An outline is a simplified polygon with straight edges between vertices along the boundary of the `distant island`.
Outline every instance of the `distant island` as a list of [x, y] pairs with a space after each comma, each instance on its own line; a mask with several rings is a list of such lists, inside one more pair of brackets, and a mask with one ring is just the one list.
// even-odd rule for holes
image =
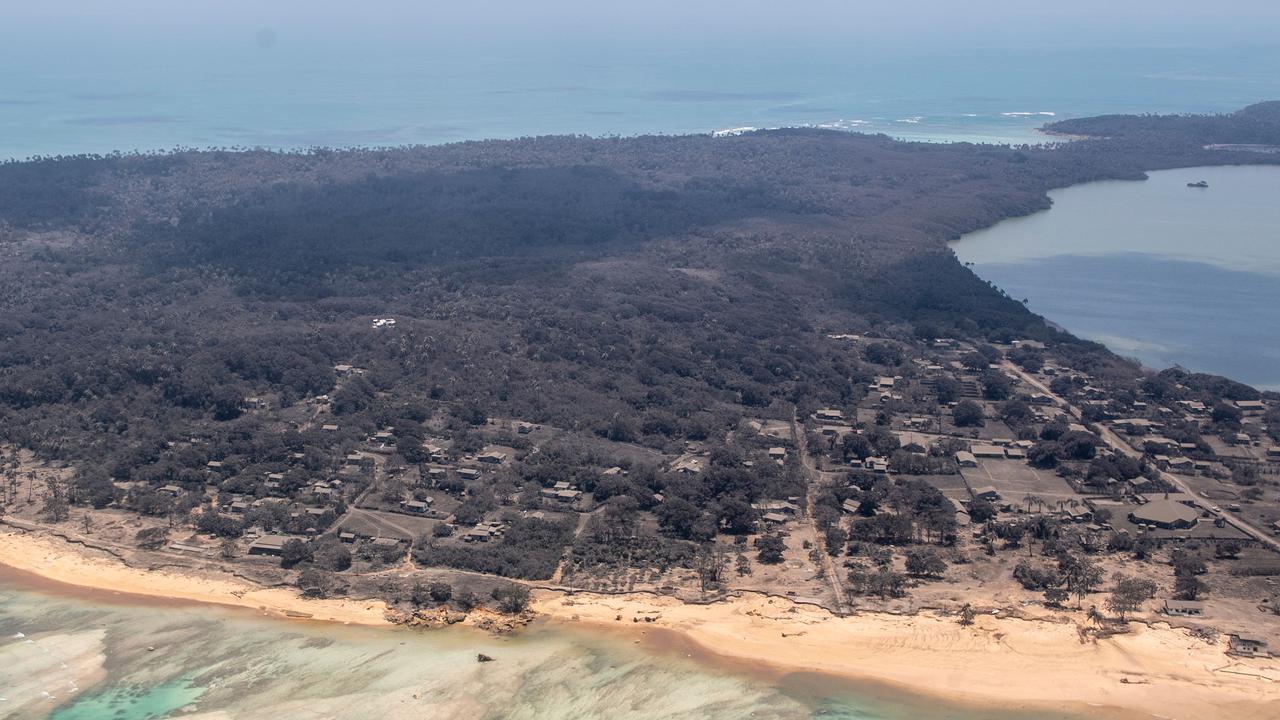
[[[806, 665], [829, 650], [808, 622], [856, 645], [858, 612], [919, 612], [934, 631], [1018, 633], [995, 616], [1040, 620], [1057, 641], [1121, 648], [1127, 669], [1097, 649], [1098, 677], [1081, 690], [1082, 702], [1152, 707], [1140, 685], [1158, 678], [1165, 703], [1204, 709], [1222, 702], [1264, 716], [1276, 707], [1249, 673], [1275, 676], [1269, 653], [1280, 647], [1280, 545], [1280, 397], [1225, 378], [1172, 369], [1154, 373], [1052, 325], [963, 266], [945, 244], [965, 233], [1047, 208], [1049, 189], [1177, 167], [1280, 163], [1280, 154], [1240, 148], [1280, 146], [1280, 102], [1213, 116], [1109, 116], [1052, 122], [1045, 130], [1079, 139], [1041, 146], [906, 143], [881, 136], [803, 129], [670, 137], [544, 137], [376, 150], [208, 151], [45, 158], [0, 164], [0, 541], [5, 563], [64, 581], [273, 609], [299, 617], [512, 629], [536, 610], [570, 622], [658, 623], [737, 658], [766, 653], [786, 668], [849, 672], [868, 658]], [[909, 669], [945, 656], [934, 648], [896, 664], [886, 648], [884, 679], [926, 683]], [[1018, 700], [1048, 703], [1059, 684], [1030, 679]], [[1182, 677], [1156, 645], [1203, 661]], [[1134, 633], [1133, 619], [1182, 627]], [[877, 616], [891, 634], [912, 623]], [[1237, 675], [1198, 669], [1220, 661]]]

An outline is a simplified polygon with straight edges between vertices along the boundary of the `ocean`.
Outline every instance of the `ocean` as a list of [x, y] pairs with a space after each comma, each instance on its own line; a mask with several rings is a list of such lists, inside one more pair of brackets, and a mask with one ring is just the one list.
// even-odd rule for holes
[[[745, 719], [920, 720], [1031, 720], [1032, 715], [958, 707], [876, 686], [807, 675], [778, 676], [696, 658], [678, 642], [635, 643], [631, 635], [593, 632], [562, 626], [538, 625], [511, 637], [495, 637], [470, 629], [371, 628], [263, 618], [250, 611], [107, 597], [104, 593], [63, 594], [0, 572], [0, 716], [17, 720], [148, 720], [176, 716], [202, 720], [277, 720], [284, 718], [383, 720], [414, 718], [553, 720]], [[491, 656], [493, 662], [477, 662], [478, 652]], [[1052, 720], [1039, 712], [1034, 720]]]
[[[975, 272], [1018, 299], [1027, 299], [1029, 308], [1080, 336], [1102, 342], [1114, 351], [1158, 370], [1176, 365], [1195, 371], [1219, 374], [1265, 389], [1280, 389], [1280, 202], [1280, 166], [1238, 166], [1154, 171], [1146, 181], [1104, 181], [1052, 191], [1053, 208], [1031, 216], [1008, 220], [952, 243], [952, 248]], [[1189, 188], [1186, 183], [1207, 180], [1209, 188]]]
[[704, 133], [741, 128], [812, 126], [890, 135], [907, 140], [1032, 143], [1046, 140], [1036, 129], [1054, 119], [1118, 112], [1226, 112], [1266, 98], [1280, 98], [1280, 46], [1200, 47], [1181, 45], [994, 48], [951, 44], [769, 41], [709, 37], [697, 43], [675, 43], [642, 37], [615, 43], [510, 41], [483, 48], [437, 43], [384, 46], [354, 38], [339, 47], [301, 40], [284, 32], [267, 44], [248, 29], [239, 39], [141, 42], [92, 38], [69, 48], [38, 35], [0, 44], [0, 105], [0, 158], [190, 147], [256, 147], [371, 146], [438, 143], [547, 134], [611, 135]]

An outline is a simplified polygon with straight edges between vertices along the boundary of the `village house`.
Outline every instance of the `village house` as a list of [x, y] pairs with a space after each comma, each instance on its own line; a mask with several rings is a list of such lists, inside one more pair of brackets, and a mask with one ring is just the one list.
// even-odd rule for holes
[[764, 500], [752, 504], [752, 508], [757, 511], [763, 513], [776, 513], [790, 516], [794, 516], [800, 514], [800, 508], [794, 503], [789, 501], [775, 500]]
[[687, 455], [678, 459], [672, 465], [670, 469], [673, 472], [686, 475], [692, 475], [701, 473], [705, 466], [704, 458]]
[[974, 499], [979, 499], [991, 502], [998, 502], [1001, 498], [1000, 494], [993, 486], [987, 485], [971, 489]]
[[932, 425], [931, 419], [926, 417], [911, 417], [903, 422], [903, 426], [906, 428], [919, 431], [928, 430]]
[[1167, 615], [1185, 617], [1198, 617], [1204, 615], [1204, 603], [1197, 601], [1193, 601], [1168, 599], [1163, 602], [1162, 612]]
[[312, 488], [311, 493], [313, 497], [319, 500], [332, 500], [340, 497], [340, 491], [327, 482], [316, 483]]
[[1228, 646], [1228, 653], [1230, 654], [1248, 657], [1270, 657], [1266, 639], [1260, 636], [1249, 633], [1239, 633], [1230, 635]]
[[1236, 407], [1246, 416], [1259, 416], [1265, 414], [1266, 406], [1262, 400], [1240, 400], [1235, 402]]
[[264, 535], [257, 539], [248, 547], [248, 555], [278, 556], [281, 555], [284, 544], [291, 539], [289, 536], [269, 534]]
[[360, 451], [353, 451], [345, 456], [344, 461], [344, 465], [349, 468], [358, 469], [362, 471], [371, 471], [375, 466], [375, 461], [372, 456]]
[[1186, 412], [1192, 415], [1204, 415], [1208, 414], [1209, 410], [1208, 406], [1201, 401], [1187, 400], [1177, 402]]
[[1007, 456], [1004, 448], [996, 445], [976, 444], [971, 447], [971, 452], [976, 458], [997, 459], [1003, 459]]
[[564, 503], [571, 503], [577, 501], [582, 495], [581, 491], [567, 481], [559, 481], [549, 488], [545, 488], [540, 491], [540, 496], [545, 499], [551, 500]]
[[502, 465], [507, 459], [507, 454], [499, 451], [488, 451], [481, 454], [476, 457], [477, 462], [489, 465]]
[[1180, 445], [1178, 442], [1165, 437], [1158, 436], [1154, 436], [1143, 439], [1143, 446], [1153, 448], [1160, 452], [1170, 453], [1180, 450]]
[[424, 514], [429, 511], [433, 500], [429, 498], [425, 500], [418, 500], [414, 499], [402, 501], [399, 506], [406, 512], [414, 514]]
[[1058, 515], [1068, 521], [1075, 523], [1088, 523], [1093, 521], [1093, 512], [1088, 506], [1060, 504]]
[[845, 418], [843, 412], [839, 410], [830, 408], [823, 408], [815, 411], [814, 416], [816, 419], [825, 423], [839, 423], [844, 422]]
[[882, 474], [887, 474], [889, 467], [889, 459], [882, 457], [868, 457], [862, 461], [863, 468], [872, 472]]
[[481, 522], [476, 525], [465, 533], [462, 538], [464, 542], [489, 542], [490, 540], [501, 536], [505, 526], [499, 522]]
[[1158, 429], [1159, 424], [1144, 418], [1125, 418], [1112, 421], [1112, 424], [1116, 429], [1121, 430], [1131, 435], [1144, 435], [1149, 433]]
[[977, 467], [978, 463], [977, 459], [973, 453], [968, 451], [959, 451], [955, 453], [955, 459], [960, 467]]

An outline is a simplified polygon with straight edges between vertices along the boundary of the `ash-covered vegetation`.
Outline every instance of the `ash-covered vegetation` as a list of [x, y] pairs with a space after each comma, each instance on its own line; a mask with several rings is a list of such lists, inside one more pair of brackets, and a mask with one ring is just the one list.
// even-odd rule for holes
[[[769, 442], [742, 430], [744, 422], [792, 423], [823, 407], [855, 407], [880, 375], [905, 374], [918, 349], [942, 337], [982, 346], [1020, 339], [1046, 344], [1058, 361], [1102, 381], [1137, 383], [1140, 370], [1099, 347], [1061, 333], [961, 265], [944, 243], [966, 232], [1047, 207], [1049, 188], [1180, 165], [1278, 161], [1278, 156], [1209, 150], [1189, 143], [1181, 120], [1147, 122], [1138, 141], [1103, 140], [1024, 148], [901, 143], [882, 137], [809, 130], [760, 132], [738, 137], [541, 138], [420, 148], [289, 153], [207, 151], [160, 155], [56, 158], [0, 166], [0, 442], [72, 469], [65, 486], [46, 488], [56, 517], [61, 503], [189, 521], [193, 528], [234, 545], [246, 532], [314, 536], [313, 549], [290, 545], [289, 564], [334, 571], [385, 566], [409, 556], [417, 563], [535, 580], [604, 566], [719, 567], [696, 548], [725, 532], [745, 539], [770, 503], [797, 508], [808, 489], [792, 430]], [[955, 533], [940, 493], [910, 484], [823, 497], [817, 512], [831, 514], [846, 500], [893, 505], [900, 519], [855, 522], [859, 542], [939, 541]], [[1211, 121], [1197, 144], [1245, 142], [1270, 115], [1257, 109]], [[892, 445], [873, 449], [895, 469], [923, 475], [955, 472], [952, 459]], [[885, 339], [863, 357], [830, 340], [842, 332]], [[1008, 401], [1008, 379], [991, 371], [979, 377], [984, 400]], [[933, 406], [955, 405], [961, 390], [944, 377], [929, 392]], [[405, 542], [363, 546], [353, 555], [335, 543], [341, 535]], [[769, 535], [756, 548], [765, 564], [780, 556], [782, 539]], [[981, 410], [965, 406], [954, 424], [981, 425]], [[853, 447], [844, 454], [860, 463], [873, 455]]]
[[1280, 145], [1280, 100], [1254, 104], [1230, 114], [1136, 115], [1109, 115], [1065, 120], [1049, 124], [1046, 129], [1062, 134], [1123, 140], [1133, 143], [1178, 143], [1197, 144]]

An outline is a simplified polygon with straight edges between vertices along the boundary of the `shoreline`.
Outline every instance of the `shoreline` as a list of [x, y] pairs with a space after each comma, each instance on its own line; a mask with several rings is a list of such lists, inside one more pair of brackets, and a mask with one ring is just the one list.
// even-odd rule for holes
[[225, 573], [179, 573], [166, 570], [135, 568], [104, 552], [94, 551], [51, 536], [18, 530], [9, 525], [0, 528], [0, 566], [72, 590], [72, 594], [86, 593], [91, 599], [191, 604], [209, 604], [257, 611], [261, 614], [293, 620], [307, 620], [371, 626], [392, 626], [386, 615], [389, 608], [380, 600], [322, 599], [303, 598], [291, 589], [262, 587]]
[[850, 681], [882, 684], [910, 694], [931, 696], [955, 705], [1018, 711], [1034, 710], [1108, 717], [1208, 718], [1229, 716], [1234, 720], [1262, 720], [1280, 716], [1280, 661], [1239, 659], [1225, 655], [1225, 638], [1209, 643], [1164, 623], [1131, 623], [1130, 633], [1103, 640], [1084, 641], [1078, 631], [1083, 613], [1068, 611], [1028, 617], [978, 615], [972, 628], [961, 627], [954, 617], [932, 612], [903, 615], [873, 612], [840, 617], [815, 606], [797, 604], [779, 596], [745, 595], [705, 605], [688, 604], [668, 597], [646, 594], [542, 593], [535, 598], [534, 611], [564, 625], [618, 630], [671, 632], [708, 659], [743, 665], [779, 678], [807, 672]]
[[[1280, 716], [1280, 660], [1243, 660], [1224, 655], [1224, 638], [1210, 643], [1168, 625], [1131, 623], [1131, 633], [1093, 642], [1082, 641], [1077, 629], [1085, 622], [1072, 611], [1024, 617], [976, 616], [973, 627], [961, 627], [953, 617], [931, 612], [903, 615], [869, 612], [840, 618], [820, 607], [796, 603], [782, 597], [747, 593], [703, 605], [647, 593], [611, 595], [538, 589], [530, 609], [549, 624], [614, 633], [660, 651], [678, 651], [711, 663], [779, 680], [810, 674], [847, 682], [875, 684], [960, 705], [992, 709], [1051, 711], [1112, 717], [1204, 718], [1226, 712], [1235, 720], [1262, 720]], [[277, 618], [394, 627], [381, 600], [308, 600], [287, 589], [255, 587], [233, 576], [192, 575], [130, 567], [113, 557], [92, 553], [55, 537], [0, 529], [0, 565], [37, 580], [37, 589], [94, 601], [171, 604], [208, 604], [252, 610]]]

